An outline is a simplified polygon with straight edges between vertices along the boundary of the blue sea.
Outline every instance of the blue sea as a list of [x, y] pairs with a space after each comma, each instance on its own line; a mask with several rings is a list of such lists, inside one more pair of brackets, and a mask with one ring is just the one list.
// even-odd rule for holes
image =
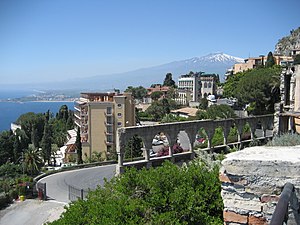
[[[2, 101], [4, 102], [0, 102], [0, 132], [4, 130], [9, 130], [10, 128], [10, 124], [16, 121], [19, 117], [19, 116], [28, 112], [40, 113], [44, 113], [48, 110], [50, 110], [54, 115], [58, 112], [59, 108], [63, 105], [67, 105], [69, 109], [74, 109], [74, 102], [8, 102]], [[34, 93], [31, 91], [0, 91], [0, 99], [4, 99], [13, 98], [23, 97]]]

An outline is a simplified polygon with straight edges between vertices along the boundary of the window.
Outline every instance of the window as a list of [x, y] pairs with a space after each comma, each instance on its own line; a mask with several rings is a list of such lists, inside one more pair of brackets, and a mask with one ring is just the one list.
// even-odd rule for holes
[[107, 118], [107, 124], [112, 124], [113, 122], [112, 118], [113, 117], [109, 116]]
[[122, 104], [118, 103], [120, 104], [117, 104], [118, 108], [122, 108]]
[[107, 107], [107, 111], [106, 111], [108, 115], [112, 114], [112, 107]]
[[204, 83], [204, 88], [207, 88], [207, 82]]
[[208, 82], [208, 88], [211, 88], [211, 82]]
[[118, 115], [117, 113], [118, 117], [122, 117], [122, 113], [118, 113]]
[[113, 143], [113, 139], [112, 135], [107, 135], [107, 142], [111, 143], [112, 141]]
[[122, 126], [122, 122], [118, 122], [118, 127], [121, 127]]

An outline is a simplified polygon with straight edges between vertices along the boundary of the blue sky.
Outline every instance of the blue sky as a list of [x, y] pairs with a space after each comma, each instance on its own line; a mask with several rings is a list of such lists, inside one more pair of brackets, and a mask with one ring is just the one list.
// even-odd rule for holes
[[0, 84], [45, 82], [62, 80], [128, 71], [208, 54], [214, 52], [222, 52], [235, 56], [245, 58], [249, 56], [255, 56], [273, 51], [275, 45], [280, 38], [289, 34], [290, 30], [295, 29], [300, 26], [300, 0], [275, 1], [271, 0], [254, 0], [250, 1], [236, 0], [168, 0], [94, 0], [0, 0]]

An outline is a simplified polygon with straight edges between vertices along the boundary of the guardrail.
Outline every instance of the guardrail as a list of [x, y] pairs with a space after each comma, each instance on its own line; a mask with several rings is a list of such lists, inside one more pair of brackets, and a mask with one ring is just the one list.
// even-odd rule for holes
[[289, 183], [286, 183], [280, 196], [279, 200], [277, 204], [271, 220], [270, 225], [279, 225], [286, 224], [289, 218], [289, 205], [292, 210], [294, 215], [294, 219], [296, 220], [294, 224], [300, 224], [300, 220], [299, 209], [300, 211], [298, 199], [295, 192], [295, 188], [293, 184]]
[[75, 186], [68, 185], [69, 196], [69, 200], [71, 201], [75, 201], [79, 199], [84, 200], [86, 197], [88, 193], [88, 190], [86, 190], [74, 187]]

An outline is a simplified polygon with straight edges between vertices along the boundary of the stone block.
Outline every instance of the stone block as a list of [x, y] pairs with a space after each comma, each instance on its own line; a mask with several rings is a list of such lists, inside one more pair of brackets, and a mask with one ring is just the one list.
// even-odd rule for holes
[[277, 195], [269, 195], [265, 194], [260, 197], [260, 201], [263, 203], [272, 202], [278, 202], [279, 198], [279, 196]]
[[248, 221], [248, 225], [266, 225], [268, 224], [266, 219], [263, 217], [257, 217], [250, 215], [249, 214]]
[[225, 211], [223, 212], [224, 222], [228, 223], [226, 222], [232, 222], [242, 224], [247, 224], [248, 218], [248, 216], [246, 215], [241, 215], [234, 212], [229, 211]]

